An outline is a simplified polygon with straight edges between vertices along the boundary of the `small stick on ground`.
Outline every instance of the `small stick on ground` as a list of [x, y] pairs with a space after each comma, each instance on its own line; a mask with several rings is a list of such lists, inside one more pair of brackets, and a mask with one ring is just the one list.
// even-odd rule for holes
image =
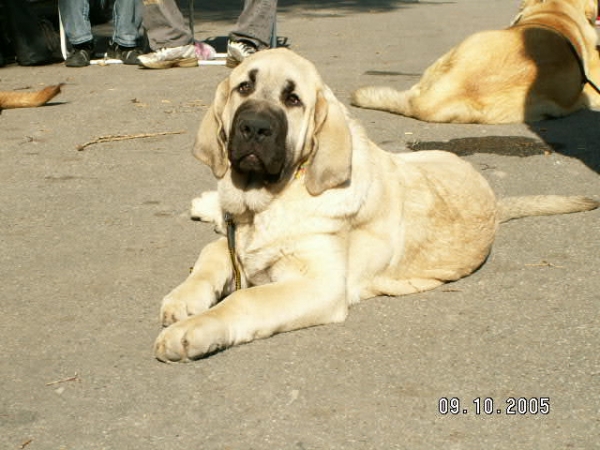
[[456, 288], [446, 288], [441, 290], [443, 291], [441, 292], [454, 293], [462, 292], [462, 290], [457, 288]]
[[169, 135], [177, 134], [181, 134], [186, 131], [182, 130], [180, 131], [173, 131], [152, 133], [148, 133], [125, 135], [111, 135], [101, 136], [93, 140], [78, 146], [76, 150], [81, 151], [87, 147], [95, 144], [109, 142], [137, 139]]
[[556, 265], [545, 260], [543, 260], [539, 263], [533, 264], [525, 264], [525, 266], [530, 267], [545, 267], [560, 268], [564, 268], [564, 266], [562, 266]]
[[80, 381], [80, 379], [77, 373], [75, 373], [74, 376], [46, 383], [46, 386], [50, 386], [63, 383], [65, 382]]

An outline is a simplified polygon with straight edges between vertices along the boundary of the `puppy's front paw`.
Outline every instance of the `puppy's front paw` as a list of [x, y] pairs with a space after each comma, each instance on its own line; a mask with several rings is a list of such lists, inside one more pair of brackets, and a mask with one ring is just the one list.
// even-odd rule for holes
[[208, 191], [202, 193], [200, 196], [192, 200], [192, 204], [190, 213], [192, 219], [204, 222], [213, 223], [215, 226], [215, 231], [224, 235], [226, 229], [217, 191]]
[[164, 362], [186, 362], [197, 359], [221, 349], [227, 347], [227, 339], [226, 332], [218, 320], [207, 315], [198, 315], [176, 323], [163, 330], [156, 339], [154, 349], [156, 358]]
[[168, 326], [174, 323], [203, 312], [210, 308], [214, 301], [214, 296], [209, 289], [202, 283], [196, 283], [191, 280], [187, 280], [172, 291], [163, 299], [160, 311], [160, 319], [163, 326]]

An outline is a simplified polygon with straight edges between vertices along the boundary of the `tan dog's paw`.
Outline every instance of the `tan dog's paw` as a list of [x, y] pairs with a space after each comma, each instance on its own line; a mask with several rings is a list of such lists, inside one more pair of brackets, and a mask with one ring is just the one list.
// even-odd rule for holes
[[163, 299], [160, 311], [160, 319], [163, 326], [168, 326], [174, 323], [195, 315], [199, 314], [209, 309], [213, 302], [213, 296], [210, 292], [210, 288], [206, 293], [202, 288], [202, 284], [194, 283], [193, 280], [187, 280], [172, 291]]
[[192, 219], [204, 222], [213, 223], [215, 226], [215, 231], [222, 234], [225, 234], [226, 227], [224, 221], [219, 199], [218, 192], [216, 191], [208, 191], [202, 193], [200, 196], [192, 200], [192, 204], [190, 213]]
[[220, 324], [219, 320], [207, 315], [199, 315], [187, 319], [172, 325], [162, 331], [156, 339], [154, 349], [156, 358], [164, 362], [187, 362], [215, 352], [227, 346], [226, 341], [227, 338], [225, 329]]

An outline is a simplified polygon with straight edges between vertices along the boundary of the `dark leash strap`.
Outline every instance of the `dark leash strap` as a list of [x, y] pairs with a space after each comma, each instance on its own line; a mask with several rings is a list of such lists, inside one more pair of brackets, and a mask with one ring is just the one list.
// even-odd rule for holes
[[[596, 93], [600, 94], [600, 89], [593, 81], [588, 78], [582, 63], [581, 59], [578, 58], [580, 69], [582, 72], [583, 76], [583, 82], [589, 84], [596, 92]], [[580, 56], [578, 54], [572, 45], [571, 46], [571, 47], [574, 53], [578, 56]]]
[[567, 42], [572, 53], [577, 61], [580, 71], [582, 75], [582, 85], [589, 84], [596, 92], [596, 93], [600, 94], [600, 88], [591, 80], [589, 78], [586, 71], [582, 55], [580, 55], [574, 44], [565, 36], [561, 33], [555, 30], [551, 30], [561, 35]]
[[593, 82], [590, 79], [585, 76], [584, 77], [584, 81], [588, 83], [599, 95], [600, 93], [600, 88]]
[[235, 244], [235, 232], [236, 228], [235, 223], [231, 214], [229, 213], [224, 213], [224, 218], [227, 228], [226, 232], [228, 248], [231, 262], [233, 270], [234, 280], [234, 290], [241, 290], [241, 274], [239, 266], [236, 255]]

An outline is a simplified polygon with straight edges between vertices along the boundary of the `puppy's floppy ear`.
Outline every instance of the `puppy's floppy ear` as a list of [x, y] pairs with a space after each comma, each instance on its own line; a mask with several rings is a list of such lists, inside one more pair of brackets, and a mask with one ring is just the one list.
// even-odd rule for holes
[[224, 127], [222, 115], [229, 96], [229, 81], [228, 78], [220, 83], [216, 91], [214, 101], [205, 115], [200, 125], [193, 150], [193, 155], [202, 162], [210, 167], [216, 178], [222, 178], [225, 174], [228, 167], [228, 163], [226, 149], [226, 131]]
[[339, 186], [350, 179], [351, 173], [352, 145], [352, 137], [348, 125], [345, 110], [331, 92], [324, 92], [320, 90], [317, 95], [314, 118], [314, 136], [312, 136], [312, 156], [306, 171], [305, 184], [310, 195], [318, 195], [329, 189]]

